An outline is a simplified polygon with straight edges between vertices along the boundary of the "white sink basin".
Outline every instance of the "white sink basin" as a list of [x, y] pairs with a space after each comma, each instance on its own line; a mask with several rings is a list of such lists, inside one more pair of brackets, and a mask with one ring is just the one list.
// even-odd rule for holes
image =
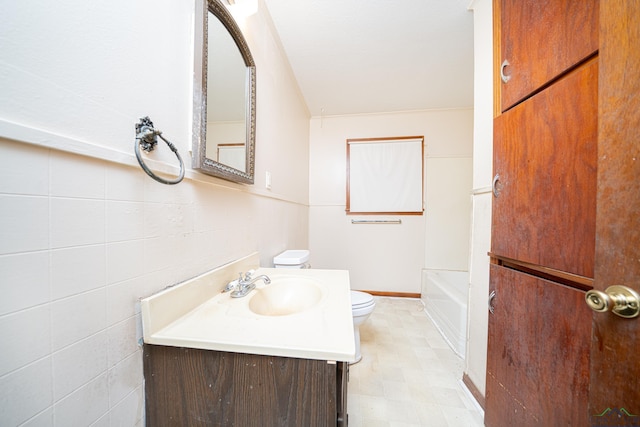
[[[251, 255], [251, 262], [233, 263], [169, 288], [142, 300], [141, 304], [144, 343], [149, 344], [287, 357], [324, 360], [355, 361], [355, 346], [348, 270], [303, 269], [293, 270], [256, 267], [260, 257]], [[255, 275], [265, 274], [271, 278], [271, 284], [266, 285], [260, 280], [256, 288], [245, 297], [232, 299], [229, 292], [221, 292], [229, 280], [236, 277], [238, 271], [245, 271], [252, 268], [257, 268]]]
[[322, 300], [323, 294], [323, 288], [318, 282], [310, 278], [302, 277], [277, 277], [272, 283], [261, 288], [252, 296], [249, 302], [249, 309], [256, 314], [266, 316], [282, 316], [294, 314], [306, 311], [313, 308]]

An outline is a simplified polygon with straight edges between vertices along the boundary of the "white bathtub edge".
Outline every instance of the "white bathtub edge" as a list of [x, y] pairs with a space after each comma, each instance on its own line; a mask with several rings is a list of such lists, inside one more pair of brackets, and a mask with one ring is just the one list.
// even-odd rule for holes
[[[447, 270], [423, 269], [422, 274], [422, 292], [421, 299], [425, 312], [452, 350], [464, 360], [466, 354], [467, 329], [468, 315], [467, 311], [468, 293], [468, 272]], [[455, 280], [460, 283], [451, 283], [446, 279]]]

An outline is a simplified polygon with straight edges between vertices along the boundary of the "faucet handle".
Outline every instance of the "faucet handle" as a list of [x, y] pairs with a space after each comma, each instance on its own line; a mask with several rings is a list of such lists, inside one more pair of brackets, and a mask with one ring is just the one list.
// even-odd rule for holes
[[236, 289], [239, 283], [239, 278], [228, 283], [227, 284], [225, 287], [222, 292], [228, 292], [233, 290]]
[[245, 282], [247, 282], [251, 280], [253, 275], [255, 272], [255, 270], [250, 270], [243, 274], [241, 271], [239, 274], [239, 279], [238, 279], [240, 283]]

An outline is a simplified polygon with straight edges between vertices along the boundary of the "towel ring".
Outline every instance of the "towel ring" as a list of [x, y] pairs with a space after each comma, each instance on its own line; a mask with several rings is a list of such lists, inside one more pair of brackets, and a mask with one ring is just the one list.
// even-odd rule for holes
[[[184, 163], [175, 145], [163, 137], [161, 131], [154, 129], [153, 124], [148, 116], [140, 119], [140, 122], [136, 124], [136, 131], [135, 152], [138, 161], [143, 170], [152, 178], [157, 181], [164, 184], [171, 185], [177, 184], [183, 180], [185, 172]], [[154, 150], [157, 144], [157, 138], [159, 136], [165, 142], [174, 153], [178, 159], [180, 164], [180, 171], [179, 175], [176, 179], [170, 180], [159, 177], [147, 167], [142, 158], [140, 151], [140, 145], [145, 152], [150, 152]]]

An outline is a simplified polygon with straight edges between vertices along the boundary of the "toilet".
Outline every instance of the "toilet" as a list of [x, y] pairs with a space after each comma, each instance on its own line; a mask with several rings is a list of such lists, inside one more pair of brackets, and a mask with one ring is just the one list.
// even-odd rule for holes
[[356, 360], [351, 363], [356, 363], [360, 361], [362, 357], [360, 349], [360, 333], [359, 329], [361, 324], [368, 318], [375, 308], [375, 302], [373, 296], [365, 292], [351, 290], [351, 295], [352, 313], [353, 319], [356, 350]]
[[307, 269], [311, 268], [310, 264], [308, 263], [309, 259], [309, 250], [287, 250], [273, 258], [274, 267], [277, 268], [303, 269]]
[[[356, 352], [356, 359], [352, 364], [359, 362], [362, 358], [360, 347], [360, 325], [363, 324], [373, 311], [375, 307], [375, 301], [372, 295], [365, 292], [351, 290], [351, 300]], [[276, 256], [273, 260], [275, 268], [306, 269], [311, 268], [309, 261], [309, 250], [287, 250]]]

